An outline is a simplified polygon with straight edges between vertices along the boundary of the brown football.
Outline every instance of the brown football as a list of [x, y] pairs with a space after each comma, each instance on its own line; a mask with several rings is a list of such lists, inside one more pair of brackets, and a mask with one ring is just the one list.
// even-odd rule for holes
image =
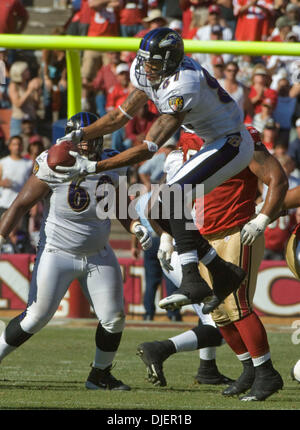
[[51, 169], [55, 171], [58, 165], [63, 166], [73, 166], [75, 163], [75, 158], [69, 154], [69, 151], [74, 151], [78, 152], [76, 146], [70, 141], [63, 141], [56, 144], [51, 147], [48, 151], [47, 161], [48, 165]]

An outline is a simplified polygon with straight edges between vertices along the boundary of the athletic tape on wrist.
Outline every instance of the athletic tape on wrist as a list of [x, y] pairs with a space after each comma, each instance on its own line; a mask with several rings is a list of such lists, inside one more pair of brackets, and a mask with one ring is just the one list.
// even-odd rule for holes
[[1, 248], [3, 244], [4, 244], [6, 240], [5, 239], [1, 234], [0, 236], [0, 248]]

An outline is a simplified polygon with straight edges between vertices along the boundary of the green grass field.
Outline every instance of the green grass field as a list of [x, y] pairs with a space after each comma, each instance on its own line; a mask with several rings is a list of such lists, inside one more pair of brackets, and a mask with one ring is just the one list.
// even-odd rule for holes
[[[88, 391], [84, 385], [94, 353], [94, 342], [95, 326], [67, 326], [60, 324], [47, 326], [16, 351], [4, 359], [0, 366], [0, 410], [57, 410], [105, 410], [204, 410], [300, 410], [300, 385], [290, 378], [290, 369], [300, 356], [300, 346], [291, 343], [291, 333], [278, 333], [268, 332], [274, 366], [282, 373], [285, 384], [284, 389], [263, 402], [242, 402], [235, 398], [224, 398], [221, 393], [224, 386], [196, 385], [193, 379], [199, 364], [198, 352], [185, 352], [171, 356], [165, 363], [164, 368], [168, 383], [167, 387], [155, 387], [146, 381], [145, 367], [136, 353], [136, 346], [143, 341], [161, 340], [185, 330], [176, 328], [129, 327], [125, 330], [112, 374], [132, 387], [131, 392]], [[229, 347], [226, 345], [218, 348], [217, 361], [220, 371], [233, 378], [239, 377], [241, 366], [237, 361]]]

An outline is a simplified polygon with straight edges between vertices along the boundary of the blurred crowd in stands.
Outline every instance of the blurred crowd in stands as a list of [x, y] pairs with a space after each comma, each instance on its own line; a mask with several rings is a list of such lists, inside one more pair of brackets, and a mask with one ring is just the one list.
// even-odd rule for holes
[[[141, 38], [151, 29], [168, 26], [181, 34], [184, 39], [208, 40], [268, 41], [286, 43], [300, 43], [300, 0], [130, 0], [70, 0], [64, 2], [71, 14], [64, 26], [53, 29], [52, 35], [79, 35], [89, 37], [116, 36]], [[67, 76], [65, 52], [58, 50], [26, 51], [15, 49], [8, 50], [0, 47], [0, 63], [4, 62], [6, 76], [0, 86], [0, 216], [10, 204], [28, 177], [35, 157], [52, 144], [55, 124], [63, 123], [67, 117]], [[246, 124], [252, 124], [261, 132], [262, 140], [270, 152], [276, 156], [289, 176], [290, 188], [300, 185], [300, 57], [281, 55], [265, 56], [233, 55], [225, 53], [221, 55], [198, 53], [191, 56], [211, 73], [240, 106]], [[130, 66], [135, 56], [134, 52], [106, 52], [85, 50], [81, 53], [82, 109], [102, 115], [121, 104], [132, 89], [129, 76]], [[105, 138], [105, 145], [121, 151], [140, 143], [158, 114], [154, 105], [150, 101], [127, 126]], [[285, 246], [293, 225], [300, 220], [300, 208], [275, 221], [266, 230], [266, 259], [283, 259]], [[38, 205], [12, 234], [4, 252], [28, 252], [35, 248], [41, 219], [41, 209]], [[131, 167], [130, 182], [143, 182], [149, 190], [151, 183], [159, 181], [163, 173], [163, 163], [168, 153], [181, 143], [179, 132], [155, 155], [157, 161]], [[23, 33], [28, 23], [29, 15], [25, 0], [1, 0], [0, 33]], [[266, 191], [261, 183], [258, 201], [262, 200]]]

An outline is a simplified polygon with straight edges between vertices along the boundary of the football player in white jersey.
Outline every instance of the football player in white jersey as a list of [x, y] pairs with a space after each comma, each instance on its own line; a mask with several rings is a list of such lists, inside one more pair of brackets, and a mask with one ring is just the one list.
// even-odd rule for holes
[[[177, 244], [183, 275], [181, 285], [177, 292], [161, 301], [160, 306], [166, 309], [173, 309], [187, 304], [205, 302], [203, 312], [208, 313], [217, 307], [227, 296], [238, 288], [246, 275], [242, 269], [231, 263], [225, 262], [197, 231], [186, 229], [187, 217], [183, 212], [186, 204], [184, 188], [188, 183], [193, 192], [193, 198], [198, 184], [204, 184], [204, 194], [243, 170], [249, 163], [254, 152], [253, 142], [243, 123], [239, 109], [236, 103], [207, 71], [192, 59], [184, 55], [183, 41], [178, 33], [168, 28], [160, 28], [149, 31], [142, 40], [136, 57], [132, 64], [130, 76], [134, 89], [123, 103], [94, 123], [61, 138], [77, 142], [83, 139], [91, 139], [113, 132], [126, 124], [149, 99], [153, 101], [160, 114], [148, 132], [142, 144], [131, 148], [110, 159], [92, 163], [76, 154], [77, 160], [73, 167], [59, 166], [59, 170], [72, 176], [81, 173], [90, 174], [137, 163], [150, 158], [181, 126], [193, 131], [206, 141], [201, 150], [185, 163], [168, 185], [177, 187], [176, 203], [181, 203], [181, 215], [176, 212], [174, 192], [170, 192], [170, 208], [166, 208], [169, 198], [162, 201], [170, 220], [171, 232]], [[213, 291], [199, 274], [198, 265], [199, 259], [206, 265], [213, 278]], [[266, 223], [266, 217], [262, 213], [258, 221], [258, 228]]]
[[[33, 173], [1, 220], [0, 225], [0, 244], [4, 243], [11, 230], [22, 216], [39, 200], [44, 199], [45, 207], [37, 255], [31, 282], [26, 310], [10, 321], [0, 338], [0, 361], [46, 325], [54, 315], [71, 282], [76, 279], [80, 282], [81, 286], [99, 321], [95, 336], [96, 350], [92, 368], [86, 382], [86, 388], [93, 389], [130, 390], [129, 386], [118, 380], [111, 373], [112, 363], [118, 349], [125, 323], [125, 317], [123, 305], [123, 285], [121, 271], [116, 257], [108, 242], [110, 231], [110, 219], [99, 219], [99, 200], [104, 197], [100, 189], [101, 185], [106, 183], [113, 185], [118, 193], [119, 178], [125, 174], [127, 169], [123, 168], [85, 177], [78, 177], [71, 181], [62, 181], [62, 175], [49, 168], [47, 161], [48, 151], [44, 151], [36, 160]], [[109, 158], [116, 152], [102, 149], [104, 139], [100, 138], [79, 143], [78, 150], [86, 159], [97, 160]], [[120, 221], [127, 230], [137, 235], [144, 250], [151, 246], [151, 239], [145, 227], [138, 221], [129, 218]], [[68, 119], [66, 128], [67, 132], [78, 129], [97, 120], [98, 116], [87, 112], [81, 112]]]

